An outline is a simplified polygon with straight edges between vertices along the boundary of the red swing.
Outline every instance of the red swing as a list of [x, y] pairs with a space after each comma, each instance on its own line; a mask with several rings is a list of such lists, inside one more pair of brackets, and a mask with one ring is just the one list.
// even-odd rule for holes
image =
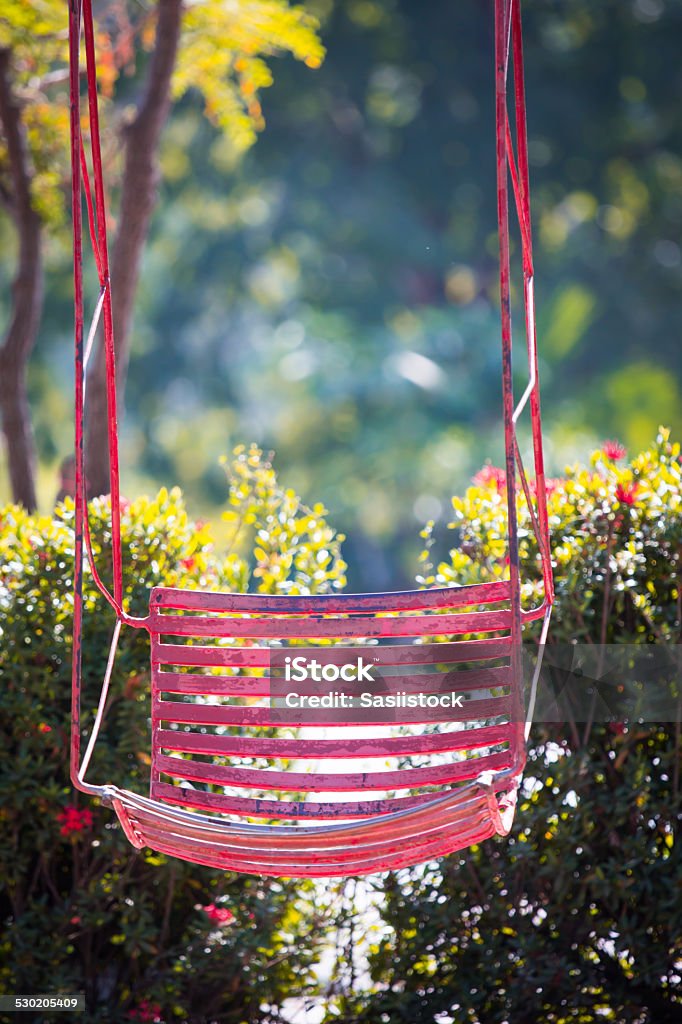
[[[496, 127], [504, 420], [509, 579], [481, 585], [372, 595], [274, 596], [188, 591], [166, 587], [152, 588], [148, 616], [134, 619], [123, 609], [115, 368], [91, 0], [82, 0], [94, 190], [94, 210], [80, 127], [79, 68], [81, 13], [77, 2], [69, 6], [76, 378], [75, 423], [76, 453], [74, 616], [71, 771], [73, 786], [112, 805], [131, 844], [212, 867], [273, 876], [348, 876], [409, 866], [456, 851], [511, 828], [537, 677], [535, 673], [527, 718], [524, 712], [521, 646], [523, 623], [542, 618], [544, 643], [553, 597], [542, 445], [534, 311], [533, 274], [520, 0], [495, 0]], [[272, 732], [282, 720], [268, 703], [271, 650], [293, 641], [297, 654], [324, 649], [327, 662], [339, 665], [358, 655], [357, 641], [369, 644], [389, 692], [441, 692], [445, 681], [452, 691], [473, 696], [447, 715], [407, 707], [396, 709], [392, 725], [365, 725], [358, 737], [352, 714], [335, 710], [323, 721], [288, 717], [286, 734]], [[151, 641], [151, 784], [149, 798], [112, 785], [93, 785], [84, 780], [105, 707], [121, 625], [148, 630]], [[85, 367], [102, 313], [107, 373], [113, 570], [113, 594], [101, 583], [92, 553], [85, 492], [83, 442]], [[116, 624], [97, 714], [81, 761], [82, 584], [86, 555], [95, 583], [116, 612]], [[510, 175], [520, 224], [529, 381], [517, 406], [513, 397], [508, 195]], [[542, 564], [545, 598], [530, 611], [521, 608], [516, 496], [517, 473], [528, 506]], [[84, 342], [81, 192], [83, 189], [101, 292], [88, 337]], [[529, 487], [516, 438], [516, 422], [528, 404], [532, 429], [535, 487]], [[507, 108], [507, 83], [510, 46], [513, 54], [516, 163]], [[313, 761], [313, 771], [282, 770], [282, 761]], [[308, 725], [292, 738], [291, 725]]]

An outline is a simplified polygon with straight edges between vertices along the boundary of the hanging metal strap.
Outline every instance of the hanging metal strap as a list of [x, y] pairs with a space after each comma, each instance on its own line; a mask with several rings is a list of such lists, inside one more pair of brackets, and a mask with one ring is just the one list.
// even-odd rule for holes
[[[92, 0], [69, 0], [70, 101], [73, 241], [74, 255], [73, 268], [75, 303], [75, 374], [76, 534], [87, 534], [87, 491], [84, 452], [85, 374], [100, 318], [102, 317], [106, 371], [109, 473], [111, 502], [111, 530], [113, 585], [112, 596], [94, 571], [95, 583], [118, 613], [122, 613], [122, 578], [120, 504], [120, 480], [118, 442], [114, 337], [109, 268], [108, 245], [99, 122]], [[100, 298], [84, 349], [83, 343], [84, 323], [83, 301], [82, 192], [85, 192], [88, 225], [100, 286]], [[80, 125], [80, 32], [84, 37], [91, 154], [94, 190], [94, 203]]]
[[[123, 611], [120, 512], [120, 498], [114, 341], [109, 270], [107, 230], [101, 154], [93, 21], [91, 0], [69, 0], [70, 147], [71, 151], [73, 247], [75, 380], [75, 478], [72, 693], [70, 772], [74, 785], [87, 791], [99, 791], [101, 787], [91, 787], [83, 781], [101, 723], [122, 621], [138, 624]], [[84, 451], [84, 419], [87, 366], [101, 318], [103, 323], [106, 370], [113, 583], [113, 595], [100, 578], [94, 557], [87, 510], [87, 494]], [[84, 760], [80, 765], [80, 715], [82, 674], [83, 577], [86, 550], [89, 565], [95, 584], [115, 611], [117, 619], [98, 711]], [[84, 344], [83, 265], [82, 237], [83, 233], [82, 198], [84, 190], [89, 230], [100, 286], [100, 294]], [[80, 54], [81, 34], [85, 43], [87, 87], [94, 189], [94, 204], [81, 129], [80, 82]]]

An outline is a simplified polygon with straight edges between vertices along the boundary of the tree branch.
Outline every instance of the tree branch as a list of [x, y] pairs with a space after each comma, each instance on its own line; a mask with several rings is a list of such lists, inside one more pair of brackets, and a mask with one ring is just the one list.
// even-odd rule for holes
[[[158, 173], [158, 152], [161, 134], [170, 109], [170, 84], [176, 61], [182, 13], [182, 0], [159, 0], [155, 47], [151, 57], [143, 96], [134, 119], [123, 131], [125, 160], [118, 220], [119, 227], [112, 255], [111, 270], [112, 309], [115, 332], [116, 374], [119, 401], [122, 402], [129, 357], [133, 311], [142, 255], [157, 197]], [[109, 492], [105, 352], [100, 344], [89, 375], [86, 444], [87, 476], [91, 495]]]
[[17, 269], [12, 288], [12, 316], [0, 352], [0, 406], [13, 498], [32, 512], [36, 506], [35, 477], [35, 450], [26, 385], [27, 363], [38, 333], [43, 303], [43, 279], [41, 241], [42, 228], [39, 216], [33, 208], [31, 192], [32, 170], [20, 108], [12, 87], [9, 49], [0, 49], [0, 117], [5, 137], [13, 192], [12, 213], [19, 240], [19, 249]]

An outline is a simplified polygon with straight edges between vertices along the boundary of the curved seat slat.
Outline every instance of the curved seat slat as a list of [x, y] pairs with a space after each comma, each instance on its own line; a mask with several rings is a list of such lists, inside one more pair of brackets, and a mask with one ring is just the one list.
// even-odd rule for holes
[[[152, 705], [153, 719], [157, 721], [207, 726], [295, 727], [302, 726], [322, 728], [331, 726], [358, 725], [358, 709], [337, 708], [326, 719], [321, 719], [319, 710], [302, 708], [282, 709], [268, 707], [245, 707], [237, 705], [212, 705], [163, 700], [155, 698]], [[477, 719], [495, 718], [508, 714], [511, 709], [511, 700], [507, 695], [480, 700], [476, 699], [466, 700], [461, 707], [449, 707], [443, 706], [390, 709], [394, 724], [421, 724], [431, 722], [462, 722]], [[362, 724], [386, 724], [386, 711], [380, 708], [363, 710]]]
[[299, 739], [221, 734], [203, 734], [177, 729], [159, 729], [154, 739], [159, 749], [221, 757], [234, 756], [242, 758], [263, 757], [271, 759], [310, 759], [400, 757], [431, 753], [448, 753], [497, 745], [510, 739], [510, 729], [508, 723], [471, 730], [456, 730], [412, 735], [357, 738], [318, 739], [308, 737]]
[[235, 639], [365, 639], [392, 637], [444, 636], [471, 633], [483, 633], [511, 629], [511, 613], [507, 610], [453, 614], [413, 615], [357, 618], [327, 618], [319, 616], [278, 618], [238, 617], [222, 618], [199, 615], [178, 616], [169, 614], [150, 616], [149, 627], [162, 635], [201, 637], [225, 637]]
[[[435, 694], [449, 691], [466, 692], [476, 689], [504, 687], [510, 683], [510, 666], [497, 666], [490, 668], [482, 668], [444, 672], [429, 672], [388, 675], [381, 675], [381, 693]], [[255, 677], [204, 675], [189, 673], [163, 672], [157, 676], [158, 690], [167, 693], [188, 695], [254, 698], [270, 696], [272, 676]], [[296, 684], [296, 691], [302, 695], [318, 695], [333, 688], [329, 684], [310, 682]]]
[[370, 594], [274, 595], [240, 594], [161, 587], [152, 588], [149, 611], [153, 614], [169, 609], [204, 611], [210, 613], [256, 612], [271, 615], [301, 615], [340, 613], [347, 614], [413, 611], [424, 609], [463, 607], [505, 601], [510, 598], [510, 580], [500, 580], [495, 582], [468, 586]]
[[332, 820], [356, 817], [371, 817], [388, 814], [398, 809], [410, 809], [433, 800], [434, 793], [405, 797], [355, 801], [288, 801], [273, 799], [240, 797], [194, 789], [187, 789], [163, 782], [153, 781], [150, 788], [153, 798], [183, 807], [194, 807], [201, 810], [272, 820], [324, 819]]
[[167, 776], [192, 782], [286, 792], [316, 792], [381, 791], [450, 784], [476, 778], [481, 772], [505, 770], [511, 766], [509, 752], [499, 752], [442, 765], [417, 768], [405, 768], [392, 771], [351, 772], [347, 773], [277, 771], [216, 765], [159, 755], [156, 759], [155, 766], [157, 770]]
[[125, 803], [129, 816], [141, 822], [147, 822], [168, 832], [245, 849], [331, 849], [370, 843], [381, 844], [432, 831], [453, 822], [462, 820], [477, 807], [497, 808], [496, 798], [492, 789], [473, 782], [440, 794], [430, 794], [420, 798], [419, 804], [397, 799], [386, 803], [400, 805], [388, 812], [364, 818], [301, 825], [297, 823], [257, 825], [238, 819], [206, 815], [170, 807], [163, 801], [139, 797], [126, 791], [118, 791], [118, 796]]
[[[372, 657], [379, 668], [412, 665], [451, 664], [499, 659], [510, 656], [511, 642], [509, 636], [451, 642], [372, 647]], [[153, 667], [164, 665], [222, 668], [260, 669], [269, 667], [273, 648], [266, 647], [173, 644], [161, 642], [158, 634], [152, 634], [151, 658]], [[340, 645], [325, 649], [325, 660], [330, 664], [341, 664], [358, 655], [358, 648]], [[296, 647], [296, 654], [306, 654], [310, 649], [303, 647]]]

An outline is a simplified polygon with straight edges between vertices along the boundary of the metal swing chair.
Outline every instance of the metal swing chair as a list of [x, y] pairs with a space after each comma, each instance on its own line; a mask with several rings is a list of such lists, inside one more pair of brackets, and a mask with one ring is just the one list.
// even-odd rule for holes
[[[151, 590], [147, 617], [133, 618], [123, 608], [115, 368], [91, 0], [69, 0], [72, 182], [75, 302], [75, 413], [76, 465], [73, 684], [70, 767], [73, 786], [113, 806], [131, 845], [217, 868], [280, 877], [353, 876], [409, 866], [454, 852], [511, 828], [529, 724], [524, 708], [521, 650], [523, 624], [542, 618], [545, 640], [553, 596], [543, 460], [537, 366], [520, 0], [495, 0], [496, 157], [500, 267], [502, 364], [509, 577], [492, 583], [409, 592], [307, 596], [212, 593], [158, 586]], [[357, 642], [371, 646], [389, 693], [453, 690], [469, 696], [462, 708], [445, 714], [399, 707], [389, 726], [367, 720], [362, 728], [348, 728], [358, 720], [338, 709], [310, 724], [301, 714], [302, 733], [274, 728], [282, 721], [268, 703], [270, 652], [294, 641], [297, 653], [323, 649], [336, 665], [357, 654]], [[151, 782], [149, 798], [114, 785], [92, 785], [85, 778], [105, 707], [121, 626], [148, 630], [151, 642]], [[86, 501], [83, 446], [85, 369], [101, 314], [103, 320], [108, 389], [113, 594], [101, 582], [92, 553]], [[116, 624], [98, 708], [81, 761], [82, 589], [86, 558], [95, 583], [116, 613]], [[508, 186], [510, 178], [520, 227], [529, 380], [517, 405], [513, 397]], [[521, 609], [516, 495], [520, 479], [542, 565], [545, 598], [537, 608]], [[82, 252], [82, 194], [101, 288], [87, 340], [84, 335]], [[94, 196], [93, 203], [80, 126], [79, 49], [84, 34]], [[527, 481], [516, 437], [517, 421], [526, 406], [530, 412], [534, 460], [534, 486]], [[507, 108], [509, 52], [513, 53], [513, 96], [517, 162]]]

